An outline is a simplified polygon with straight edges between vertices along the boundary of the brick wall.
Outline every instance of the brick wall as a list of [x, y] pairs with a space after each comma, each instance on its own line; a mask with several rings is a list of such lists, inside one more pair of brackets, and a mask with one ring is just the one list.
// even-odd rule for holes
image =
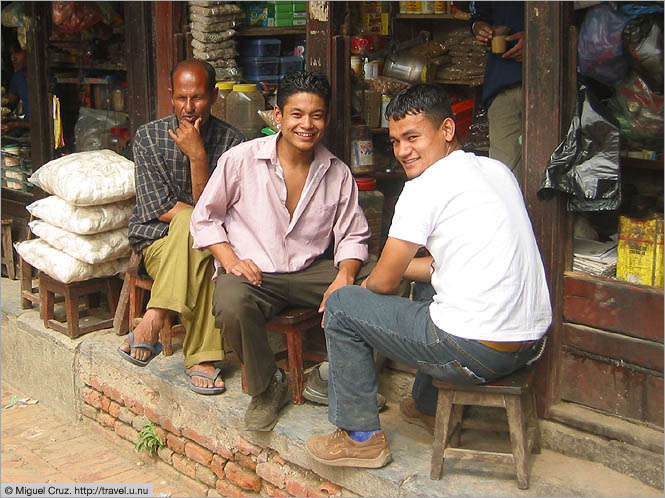
[[101, 382], [93, 375], [80, 391], [83, 403], [82, 414], [107, 430], [113, 431], [121, 438], [134, 445], [145, 422], [154, 422], [156, 431], [166, 445], [157, 452], [157, 457], [200, 486], [201, 496], [261, 496], [284, 497], [295, 496], [306, 497], [359, 496], [354, 493], [322, 478], [310, 471], [285, 461], [272, 449], [260, 447], [239, 437], [232, 446], [228, 447], [197, 432], [195, 427], [176, 427], [169, 417], [160, 414], [147, 403], [143, 403], [124, 395], [116, 389]]

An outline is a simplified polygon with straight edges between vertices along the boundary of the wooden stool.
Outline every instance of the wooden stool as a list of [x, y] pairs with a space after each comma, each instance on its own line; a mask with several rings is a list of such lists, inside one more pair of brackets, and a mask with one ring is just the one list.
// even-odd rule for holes
[[[287, 370], [289, 374], [289, 382], [292, 389], [293, 404], [304, 404], [303, 394], [305, 378], [303, 360], [318, 362], [326, 360], [327, 354], [302, 350], [303, 335], [308, 331], [320, 326], [321, 317], [315, 308], [291, 308], [272, 318], [266, 325], [267, 330], [277, 331], [285, 336], [287, 348], [285, 352], [278, 352], [275, 356], [276, 360], [283, 359], [286, 354], [287, 360]], [[242, 389], [246, 393], [246, 376], [244, 364], [241, 368], [242, 376]]]
[[[455, 458], [468, 460], [510, 464], [515, 466], [519, 489], [528, 489], [529, 485], [527, 463], [531, 453], [540, 453], [540, 436], [538, 428], [534, 393], [532, 387], [533, 371], [532, 367], [526, 367], [493, 383], [478, 385], [455, 385], [437, 379], [433, 379], [433, 385], [439, 389], [430, 477], [435, 480], [440, 479], [445, 458]], [[512, 453], [504, 453], [466, 449], [453, 447], [459, 445], [461, 434], [464, 405], [490, 406], [506, 408], [507, 414]], [[505, 427], [486, 428], [492, 430], [505, 431]]]
[[[22, 309], [31, 309], [36, 305], [39, 307], [41, 303], [39, 292], [39, 282], [38, 278], [33, 278], [34, 274], [33, 267], [28, 263], [19, 255], [19, 271], [21, 291], [21, 299]], [[26, 240], [30, 240], [33, 238], [33, 234], [29, 227], [28, 222], [27, 236]], [[31, 215], [29, 221], [30, 222], [34, 221], [34, 216]], [[44, 317], [40, 309], [40, 317]]]
[[[129, 300], [128, 304], [129, 312], [129, 330], [133, 331], [143, 313], [147, 293], [151, 291], [153, 284], [153, 280], [149, 278], [143, 279], [138, 274], [138, 262], [135, 266], [130, 263], [127, 273], [129, 277]], [[173, 332], [172, 328], [171, 317], [167, 316], [163, 326], [159, 332], [159, 339], [163, 347], [162, 355], [170, 357], [173, 353], [172, 338]], [[138, 257], [134, 253], [131, 258]]]
[[1, 264], [5, 265], [8, 277], [14, 281], [16, 278], [16, 269], [14, 259], [12, 237], [11, 229], [12, 223], [12, 219], [2, 219], [1, 222], [2, 229], [1, 250], [2, 254], [1, 257]]
[[[73, 338], [94, 331], [112, 327], [113, 319], [102, 320], [98, 323], [81, 327], [79, 321], [81, 314], [79, 308], [79, 298], [98, 292], [106, 294], [111, 315], [115, 312], [118, 301], [119, 289], [118, 280], [114, 277], [99, 278], [66, 284], [58, 281], [41, 271], [39, 271], [39, 279], [41, 307], [45, 327], [59, 331]], [[66, 326], [55, 320], [54, 309], [56, 291], [64, 296], [66, 315]]]

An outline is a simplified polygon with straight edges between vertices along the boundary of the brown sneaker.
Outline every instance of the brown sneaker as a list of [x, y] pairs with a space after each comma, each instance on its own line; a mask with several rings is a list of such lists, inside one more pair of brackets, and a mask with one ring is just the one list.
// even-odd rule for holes
[[435, 418], [436, 417], [424, 414], [417, 409], [415, 405], [415, 402], [412, 397], [407, 397], [400, 402], [399, 408], [403, 419], [409, 423], [418, 425], [428, 430], [433, 436], [434, 432], [435, 422]]
[[330, 435], [312, 435], [307, 442], [306, 447], [312, 458], [319, 462], [332, 466], [342, 466], [372, 468], [379, 468], [384, 466], [392, 460], [392, 455], [383, 430], [375, 433], [365, 442], [356, 442], [349, 437], [348, 432], [342, 429], [338, 429]]

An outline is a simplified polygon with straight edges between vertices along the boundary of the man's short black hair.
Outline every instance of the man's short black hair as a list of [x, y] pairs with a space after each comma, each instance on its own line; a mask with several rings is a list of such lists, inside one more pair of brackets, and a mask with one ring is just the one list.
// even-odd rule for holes
[[203, 61], [189, 59], [181, 61], [172, 68], [170, 75], [170, 82], [172, 90], [173, 88], [173, 79], [175, 74], [181, 67], [192, 64], [198, 64], [203, 68], [207, 75], [207, 91], [212, 94], [215, 88], [216, 80], [216, 76], [214, 68], [207, 62]]
[[320, 73], [305, 71], [299, 71], [286, 74], [279, 84], [277, 94], [277, 105], [282, 111], [289, 97], [297, 93], [313, 93], [323, 98], [327, 112], [330, 106], [331, 94], [331, 87], [326, 77]]
[[391, 100], [386, 109], [385, 114], [386, 119], [392, 119], [396, 121], [404, 118], [408, 114], [414, 115], [422, 113], [438, 128], [447, 117], [454, 118], [448, 98], [447, 94], [442, 86], [435, 84], [416, 84], [401, 91]]

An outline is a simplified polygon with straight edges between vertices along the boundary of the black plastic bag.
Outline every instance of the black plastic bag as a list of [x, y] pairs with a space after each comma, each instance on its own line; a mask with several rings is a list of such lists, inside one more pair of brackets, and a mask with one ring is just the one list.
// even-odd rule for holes
[[556, 190], [568, 194], [568, 211], [596, 211], [615, 210], [619, 207], [621, 200], [619, 155], [620, 149], [620, 135], [618, 126], [602, 105], [585, 86], [581, 86], [578, 92], [578, 99], [575, 109], [575, 113], [566, 137], [553, 153], [548, 162], [542, 184], [537, 196], [542, 200], [551, 198]]

